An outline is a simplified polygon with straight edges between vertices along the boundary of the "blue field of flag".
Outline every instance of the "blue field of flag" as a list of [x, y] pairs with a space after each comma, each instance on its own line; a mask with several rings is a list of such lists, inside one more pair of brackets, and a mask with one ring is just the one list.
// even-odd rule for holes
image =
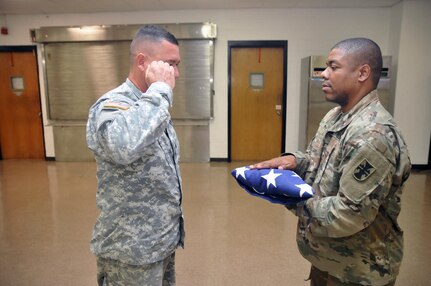
[[267, 200], [273, 203], [276, 203], [284, 205], [295, 205], [300, 201], [305, 200], [313, 196], [315, 192], [310, 185], [306, 184], [299, 175], [294, 172], [289, 170], [269, 169], [251, 169], [247, 167], [240, 167], [235, 169], [231, 172], [232, 176], [236, 179], [237, 183], [250, 194]]

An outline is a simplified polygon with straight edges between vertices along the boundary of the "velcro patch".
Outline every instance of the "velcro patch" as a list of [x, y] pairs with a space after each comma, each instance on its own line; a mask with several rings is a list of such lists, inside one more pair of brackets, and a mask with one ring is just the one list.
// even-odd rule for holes
[[389, 173], [394, 171], [395, 168], [388, 159], [371, 145], [365, 143], [353, 156], [350, 162], [345, 166], [343, 174], [340, 180], [340, 191], [345, 195], [347, 199], [355, 203], [359, 203], [379, 186], [382, 182], [386, 180]]
[[356, 180], [361, 182], [366, 180], [372, 174], [376, 171], [376, 168], [366, 159], [364, 159], [358, 164], [354, 170], [353, 175], [352, 173], [353, 176]]
[[122, 102], [114, 101], [109, 101], [104, 104], [103, 109], [114, 110], [119, 110], [117, 109], [124, 110], [128, 110], [130, 107], [130, 105], [126, 103]]

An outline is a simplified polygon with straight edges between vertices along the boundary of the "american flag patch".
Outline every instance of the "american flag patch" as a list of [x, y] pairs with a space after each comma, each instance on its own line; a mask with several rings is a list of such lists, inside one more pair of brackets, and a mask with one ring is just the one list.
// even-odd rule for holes
[[130, 107], [130, 105], [126, 103], [117, 101], [108, 101], [104, 104], [103, 109], [112, 110], [128, 110]]

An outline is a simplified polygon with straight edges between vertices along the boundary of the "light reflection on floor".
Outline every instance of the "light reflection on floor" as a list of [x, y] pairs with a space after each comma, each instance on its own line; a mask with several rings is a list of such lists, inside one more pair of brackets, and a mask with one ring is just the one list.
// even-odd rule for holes
[[[181, 166], [184, 194], [183, 204], [186, 222], [186, 247], [177, 251], [177, 285], [186, 286], [290, 285], [294, 286], [309, 285], [304, 280], [308, 276], [309, 265], [298, 253], [295, 241], [296, 218], [282, 207], [249, 195], [237, 186], [230, 174], [231, 169], [245, 164], [239, 163], [185, 163]], [[32, 160], [0, 160], [0, 285], [34, 286], [61, 285], [96, 285], [95, 260], [89, 249], [89, 242], [93, 225], [97, 216], [95, 201], [96, 181], [95, 176], [96, 168], [94, 162], [52, 162]], [[431, 266], [431, 249], [428, 244], [431, 239], [431, 171], [413, 172], [407, 184], [403, 197], [400, 223], [405, 232], [405, 255], [397, 285], [428, 285]]]

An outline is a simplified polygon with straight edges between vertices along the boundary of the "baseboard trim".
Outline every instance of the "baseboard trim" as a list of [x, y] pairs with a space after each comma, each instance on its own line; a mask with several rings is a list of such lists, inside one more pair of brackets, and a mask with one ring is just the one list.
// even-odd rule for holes
[[210, 158], [210, 162], [228, 162], [228, 158]]
[[417, 171], [427, 170], [431, 170], [431, 164], [426, 165], [424, 164], [413, 164], [412, 166], [412, 170]]

